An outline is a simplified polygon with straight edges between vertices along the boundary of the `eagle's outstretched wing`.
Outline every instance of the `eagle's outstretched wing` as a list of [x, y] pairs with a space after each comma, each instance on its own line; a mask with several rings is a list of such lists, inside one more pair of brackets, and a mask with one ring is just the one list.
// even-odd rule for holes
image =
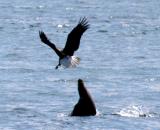
[[66, 44], [62, 52], [66, 55], [72, 56], [74, 54], [74, 50], [75, 51], [79, 48], [80, 42], [81, 37], [85, 31], [89, 28], [89, 25], [87, 19], [84, 17], [82, 20], [81, 18], [77, 26], [74, 28], [73, 29], [69, 34], [67, 39]]
[[43, 31], [39, 31], [39, 34], [41, 41], [47, 45], [54, 50], [59, 57], [63, 57], [63, 54], [58, 50], [54, 44], [50, 42], [50, 41], [47, 37], [45, 33]]

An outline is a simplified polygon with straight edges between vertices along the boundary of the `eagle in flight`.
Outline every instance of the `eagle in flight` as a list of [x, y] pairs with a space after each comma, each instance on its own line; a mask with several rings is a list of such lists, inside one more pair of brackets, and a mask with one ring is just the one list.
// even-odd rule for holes
[[73, 29], [68, 35], [65, 47], [63, 48], [65, 49], [60, 50], [48, 39], [46, 35], [43, 31], [39, 31], [39, 35], [42, 42], [47, 45], [54, 50], [57, 55], [59, 56], [59, 62], [57, 66], [56, 65], [55, 69], [59, 69], [57, 68], [62, 65], [63, 67], [68, 68], [76, 67], [79, 64], [80, 60], [81, 59], [76, 56], [74, 56], [74, 52], [78, 50], [80, 43], [81, 36], [82, 36], [85, 31], [89, 28], [89, 25], [87, 20], [84, 16], [84, 18], [80, 19], [76, 27], [73, 28]]

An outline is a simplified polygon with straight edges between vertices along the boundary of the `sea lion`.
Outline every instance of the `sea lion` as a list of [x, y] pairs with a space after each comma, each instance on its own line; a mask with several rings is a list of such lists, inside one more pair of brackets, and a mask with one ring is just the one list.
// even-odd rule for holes
[[79, 97], [80, 97], [78, 102], [74, 107], [73, 112], [72, 110], [71, 116], [92, 116], [96, 115], [96, 108], [95, 104], [92, 99], [91, 96], [84, 85], [83, 81], [84, 80], [80, 79], [78, 81], [78, 87]]

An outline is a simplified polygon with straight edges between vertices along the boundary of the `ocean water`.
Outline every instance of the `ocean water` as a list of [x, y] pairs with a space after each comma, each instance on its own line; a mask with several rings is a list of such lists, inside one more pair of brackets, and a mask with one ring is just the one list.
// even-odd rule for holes
[[[122, 0], [124, 1], [116, 0], [76, 0], [78, 1], [70, 0], [67, 1], [63, 0], [13, 0], [8, 1], [0, 0], [0, 94], [0, 130], [160, 130], [160, 34], [160, 1], [156, 0], [148, 1], [150, 0]], [[79, 49], [75, 54], [81, 58], [81, 63], [77, 68], [69, 69], [63, 69], [55, 70], [55, 67], [58, 63], [58, 58], [54, 52], [47, 46], [41, 43], [38, 32], [42, 30], [46, 33], [50, 40], [55, 43], [58, 47], [63, 48], [68, 34], [78, 22], [80, 18], [85, 16], [89, 20], [90, 28], [84, 34], [81, 40], [81, 44]], [[96, 104], [98, 115], [91, 117], [70, 117], [69, 115], [78, 100], [77, 81], [79, 78], [83, 79], [87, 88], [91, 94]]]

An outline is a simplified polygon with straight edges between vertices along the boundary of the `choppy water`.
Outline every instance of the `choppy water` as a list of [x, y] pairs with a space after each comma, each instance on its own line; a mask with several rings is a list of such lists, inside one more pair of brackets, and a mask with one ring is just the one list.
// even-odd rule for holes
[[[160, 129], [160, 59], [160, 1], [156, 0], [135, 0], [131, 1], [127, 0], [119, 1], [121, 0], [94, 0], [90, 1], [80, 0], [75, 1], [71, 0], [67, 1], [63, 0], [33, 0], [12, 0], [8, 1], [0, 0], [0, 79], [0, 130], [92, 130], [156, 130]], [[75, 53], [81, 57], [81, 63], [76, 69], [65, 69], [55, 70], [54, 68], [58, 62], [57, 56], [53, 53], [51, 49], [41, 43], [37, 31], [42, 30], [47, 33], [48, 37], [60, 47], [64, 46], [67, 35], [77, 23], [79, 18], [84, 16], [88, 18], [91, 28], [82, 36], [80, 49]], [[92, 117], [72, 117], [68, 116], [72, 110], [74, 105], [78, 101], [77, 82], [79, 78], [83, 79], [92, 96], [95, 101], [99, 115]]]

